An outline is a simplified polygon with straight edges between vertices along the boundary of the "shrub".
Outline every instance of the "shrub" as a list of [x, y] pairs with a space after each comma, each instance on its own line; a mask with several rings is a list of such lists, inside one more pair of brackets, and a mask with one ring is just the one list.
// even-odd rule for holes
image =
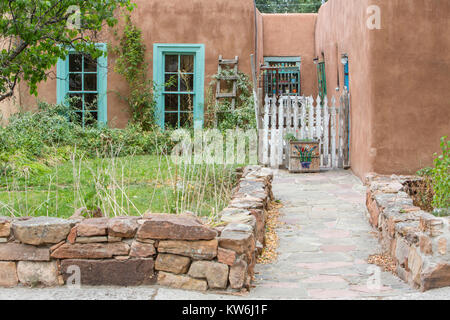
[[433, 181], [433, 187], [435, 195], [433, 199], [433, 207], [440, 209], [446, 209], [450, 208], [450, 139], [449, 141], [446, 136], [441, 138], [441, 143], [442, 155], [435, 154], [434, 164], [434, 168], [431, 169], [431, 174]]
[[45, 103], [39, 103], [38, 111], [34, 112], [20, 112], [12, 115], [6, 127], [0, 127], [0, 170], [4, 173], [22, 176], [26, 173], [41, 172], [50, 166], [62, 161], [70, 159], [70, 155], [75, 150], [90, 158], [112, 155], [110, 150], [114, 150], [114, 156], [118, 156], [154, 154], [158, 151], [169, 153], [174, 144], [170, 138], [171, 131], [162, 131], [157, 127], [152, 127], [145, 132], [139, 124], [130, 124], [124, 129], [116, 129], [95, 125], [83, 127], [74, 121], [69, 121], [75, 119], [73, 112], [63, 105], [53, 105]]
[[[450, 139], [449, 141], [446, 136], [441, 138], [441, 143], [442, 155], [435, 154], [434, 167], [426, 168], [422, 169], [417, 172], [418, 175], [423, 177], [425, 187], [423, 187], [422, 197], [426, 203], [427, 207], [432, 207], [436, 209], [433, 211], [439, 215], [443, 214], [447, 214], [450, 207]], [[432, 201], [426, 200], [432, 198]]]

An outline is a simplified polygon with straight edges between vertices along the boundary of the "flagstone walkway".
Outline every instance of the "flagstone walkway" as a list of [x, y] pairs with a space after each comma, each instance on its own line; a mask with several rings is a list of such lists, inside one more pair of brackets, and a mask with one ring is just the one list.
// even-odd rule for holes
[[274, 264], [258, 266], [256, 286], [249, 295], [267, 298], [300, 299], [328, 299], [381, 298], [417, 292], [394, 275], [367, 263], [368, 255], [381, 253], [375, 233], [368, 222], [365, 204], [365, 186], [349, 171], [339, 170], [315, 174], [296, 175], [281, 171], [276, 174], [273, 183], [274, 198], [281, 200], [284, 206], [281, 210], [280, 220], [283, 224], [279, 227], [278, 234], [280, 239], [278, 261]]

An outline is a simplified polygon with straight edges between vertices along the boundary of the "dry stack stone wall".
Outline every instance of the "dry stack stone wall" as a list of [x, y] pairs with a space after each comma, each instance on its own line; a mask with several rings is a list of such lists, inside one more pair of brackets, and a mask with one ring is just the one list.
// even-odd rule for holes
[[369, 221], [379, 232], [379, 238], [383, 248], [395, 261], [397, 265], [396, 271], [399, 277], [414, 287], [418, 287], [423, 291], [435, 288], [450, 286], [450, 255], [449, 251], [450, 239], [450, 217], [437, 217], [413, 205], [413, 200], [405, 191], [405, 183], [418, 178], [411, 176], [385, 176], [370, 174], [366, 177], [367, 193], [367, 198], [366, 202], [369, 213]]
[[24, 217], [18, 218], [0, 217], [0, 286], [11, 287], [21, 284], [27, 286], [56, 286], [71, 283], [78, 273], [81, 285], [105, 285], [132, 286], [156, 284], [176, 288], [196, 290], [219, 289], [249, 289], [253, 275], [257, 256], [264, 244], [265, 215], [268, 204], [272, 198], [271, 183], [273, 176], [271, 170], [257, 166], [244, 168], [230, 204], [220, 215], [221, 226], [214, 228], [206, 225], [203, 220], [192, 215], [147, 214], [142, 217], [127, 217], [79, 219], [63, 219], [51, 217]]

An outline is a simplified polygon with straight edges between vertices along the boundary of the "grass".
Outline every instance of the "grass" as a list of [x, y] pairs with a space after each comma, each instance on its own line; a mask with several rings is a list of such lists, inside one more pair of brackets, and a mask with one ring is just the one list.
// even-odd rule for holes
[[24, 174], [19, 177], [0, 175], [0, 215], [13, 216], [51, 216], [69, 218], [78, 208], [100, 209], [105, 216], [141, 215], [147, 212], [162, 213], [181, 213], [189, 211], [213, 219], [228, 204], [235, 179], [235, 166], [211, 165], [191, 165], [175, 164], [166, 156], [129, 156], [120, 158], [116, 157], [88, 159], [81, 155], [74, 153], [70, 160], [51, 167], [47, 172]]

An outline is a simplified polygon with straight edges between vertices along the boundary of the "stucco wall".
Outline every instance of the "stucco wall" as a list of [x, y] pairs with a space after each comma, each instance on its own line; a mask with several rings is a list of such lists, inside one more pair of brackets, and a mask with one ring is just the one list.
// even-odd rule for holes
[[[351, 102], [351, 167], [357, 175], [362, 176], [374, 168], [375, 155], [371, 151], [373, 144], [372, 140], [373, 102], [374, 94], [372, 86], [373, 84], [371, 74], [371, 57], [373, 44], [371, 38], [370, 30], [366, 26], [366, 8], [372, 2], [368, 0], [331, 0], [321, 7], [316, 26], [316, 35], [315, 54], [321, 60], [325, 60], [326, 77], [328, 98], [335, 96], [338, 102], [344, 85], [343, 66], [340, 61], [341, 54], [347, 53], [349, 57], [349, 63]], [[336, 91], [337, 86], [341, 89]]]
[[450, 2], [446, 0], [385, 0], [383, 1], [372, 1], [380, 6], [382, 17], [382, 29], [373, 33], [372, 38], [374, 43], [372, 67], [373, 79], [373, 90], [378, 93], [373, 102], [374, 116], [373, 129], [374, 146], [377, 150], [377, 155], [373, 170], [380, 173], [413, 173], [419, 168], [432, 165], [432, 154], [440, 151], [439, 144], [440, 137], [445, 135], [450, 136], [450, 35], [448, 31], [450, 27]]
[[263, 14], [264, 28], [264, 56], [273, 56], [277, 57], [290, 56], [300, 56], [302, 60], [301, 69], [302, 94], [317, 96], [317, 76], [316, 67], [313, 62], [314, 54], [315, 32], [315, 25], [318, 14]]
[[[208, 85], [217, 71], [219, 54], [227, 60], [239, 55], [239, 70], [250, 75], [251, 71], [250, 55], [255, 52], [255, 12], [253, 0], [230, 0], [226, 1], [218, 0], [179, 0], [133, 0], [138, 5], [132, 14], [132, 20], [143, 32], [144, 43], [147, 47], [147, 60], [149, 64], [148, 74], [152, 79], [153, 71], [153, 43], [201, 43], [205, 45], [205, 85]], [[123, 127], [128, 123], [129, 115], [127, 106], [118, 96], [117, 91], [123, 95], [127, 93], [127, 85], [119, 75], [113, 72], [115, 56], [110, 54], [108, 58], [109, 67], [108, 80], [108, 120], [111, 125], [117, 127]], [[39, 99], [50, 102], [56, 102], [56, 80], [53, 79], [39, 85]], [[36, 97], [29, 96], [25, 87], [21, 92], [23, 104], [32, 107], [36, 106]], [[99, 41], [115, 43], [112, 32], [108, 31], [99, 37]]]
[[[441, 136], [450, 134], [450, 92], [449, 88], [450, 62], [450, 36], [445, 31], [449, 26], [448, 15], [450, 11], [450, 2], [442, 0], [330, 0], [320, 9], [316, 30], [316, 55], [320, 57], [324, 53], [326, 66], [328, 97], [341, 95], [334, 88], [343, 86], [343, 66], [339, 61], [342, 53], [349, 54], [349, 64], [351, 103], [351, 168], [358, 176], [363, 177], [365, 173], [372, 171], [385, 174], [412, 174], [422, 167], [432, 165], [432, 154], [439, 151], [439, 140]], [[371, 5], [378, 5], [381, 10], [381, 30], [370, 30], [366, 24], [368, 18], [367, 9]]]

